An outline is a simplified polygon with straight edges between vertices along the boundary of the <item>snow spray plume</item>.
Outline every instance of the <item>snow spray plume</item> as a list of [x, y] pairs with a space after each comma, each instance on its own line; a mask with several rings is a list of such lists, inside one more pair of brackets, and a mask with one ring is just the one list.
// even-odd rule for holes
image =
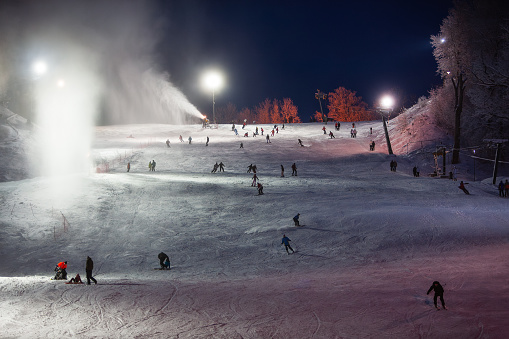
[[[111, 124], [151, 122], [172, 123], [184, 122], [186, 116], [201, 118], [201, 114], [169, 80], [168, 75], [156, 71], [151, 58], [158, 39], [160, 23], [156, 17], [152, 1], [103, 1], [95, 0], [85, 1], [71, 0], [27, 1], [21, 0], [7, 4], [3, 2], [0, 6], [2, 18], [0, 42], [10, 42], [13, 46], [3, 46], [2, 51], [16, 51], [5, 57], [2, 52], [2, 67], [7, 59], [12, 61], [12, 69], [24, 69], [24, 76], [28, 78], [27, 71], [36, 58], [43, 58], [47, 64], [47, 72], [32, 81], [36, 96], [35, 101], [36, 116], [35, 120], [41, 127], [40, 145], [42, 150], [36, 164], [43, 174], [58, 175], [89, 169], [89, 162], [86, 157], [91, 146], [94, 124], [98, 119], [100, 108], [101, 120]], [[56, 87], [57, 80], [60, 87]]]

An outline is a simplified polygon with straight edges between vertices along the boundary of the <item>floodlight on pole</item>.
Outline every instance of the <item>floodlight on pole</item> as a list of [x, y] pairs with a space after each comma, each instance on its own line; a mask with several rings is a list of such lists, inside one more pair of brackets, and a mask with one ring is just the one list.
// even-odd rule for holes
[[215, 71], [210, 71], [206, 73], [203, 77], [203, 84], [207, 89], [212, 91], [213, 114], [213, 122], [216, 123], [215, 116], [215, 91], [219, 90], [223, 85], [224, 80], [222, 74], [218, 71], [213, 70]]
[[388, 150], [388, 154], [392, 155], [393, 153], [391, 145], [387, 127], [386, 119], [384, 114], [382, 113], [386, 112], [390, 115], [391, 111], [392, 112], [395, 101], [394, 101], [393, 97], [387, 95], [383, 97], [382, 97], [380, 101], [380, 104], [379, 111], [382, 117], [383, 123], [386, 139]]
[[44, 74], [47, 70], [47, 65], [44, 61], [40, 61], [40, 60], [33, 63], [32, 68], [35, 74], [40, 75]]

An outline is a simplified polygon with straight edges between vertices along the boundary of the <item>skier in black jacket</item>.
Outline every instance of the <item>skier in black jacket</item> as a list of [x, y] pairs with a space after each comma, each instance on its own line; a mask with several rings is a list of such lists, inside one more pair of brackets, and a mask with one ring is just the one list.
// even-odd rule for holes
[[434, 304], [438, 311], [440, 309], [437, 305], [437, 298], [439, 297], [443, 308], [447, 310], [443, 297], [444, 290], [443, 288], [438, 281], [434, 281], [432, 285], [427, 292], [427, 296], [433, 289], [435, 293], [434, 296]]
[[158, 258], [160, 261], [161, 270], [166, 268], [170, 269], [170, 260], [168, 256], [168, 255], [163, 252], [162, 252], [158, 254]]

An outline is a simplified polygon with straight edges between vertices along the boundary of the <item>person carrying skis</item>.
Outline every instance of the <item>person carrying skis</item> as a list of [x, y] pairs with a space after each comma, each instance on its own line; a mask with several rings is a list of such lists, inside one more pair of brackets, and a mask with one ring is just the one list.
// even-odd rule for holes
[[437, 298], [440, 298], [441, 303], [443, 308], [446, 310], [447, 310], [443, 297], [444, 290], [443, 288], [438, 281], [434, 281], [432, 285], [427, 292], [427, 296], [433, 289], [434, 291], [434, 305], [437, 310], [441, 309], [437, 306]]
[[163, 252], [162, 252], [158, 254], [158, 258], [160, 261], [161, 270], [166, 268], [170, 269], [170, 260], [168, 256]]
[[297, 215], [293, 217], [293, 220], [295, 224], [295, 226], [300, 226], [299, 220], [300, 214], [299, 212]]
[[295, 163], [293, 163], [291, 167], [292, 169], [292, 176], [297, 176], [297, 167]]
[[67, 266], [67, 261], [63, 261], [65, 262], [60, 262], [56, 265], [55, 269], [56, 273], [54, 279], [55, 280], [66, 280], [67, 278], [67, 274], [66, 270]]
[[90, 280], [92, 280], [96, 285], [97, 283], [97, 282], [95, 278], [94, 279], [92, 275], [93, 267], [93, 260], [88, 256], [87, 255], [86, 266], [86, 272], [87, 284], [90, 285]]
[[465, 184], [469, 184], [467, 183], [463, 183], [465, 182], [461, 181], [459, 186], [457, 187], [460, 188], [465, 194], [469, 195], [469, 191], [465, 188]]
[[284, 234], [283, 233], [282, 243], [285, 247], [286, 252], [289, 254], [290, 254], [289, 249], [294, 253], [294, 251], [292, 247], [291, 247], [289, 243], [291, 240]]

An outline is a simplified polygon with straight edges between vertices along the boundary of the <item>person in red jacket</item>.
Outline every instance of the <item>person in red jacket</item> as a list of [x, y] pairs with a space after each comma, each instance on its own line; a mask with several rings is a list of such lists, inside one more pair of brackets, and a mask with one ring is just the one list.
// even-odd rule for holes
[[67, 274], [66, 270], [67, 266], [67, 261], [63, 262], [59, 262], [56, 266], [55, 269], [56, 272], [54, 280], [66, 280], [67, 278]]

